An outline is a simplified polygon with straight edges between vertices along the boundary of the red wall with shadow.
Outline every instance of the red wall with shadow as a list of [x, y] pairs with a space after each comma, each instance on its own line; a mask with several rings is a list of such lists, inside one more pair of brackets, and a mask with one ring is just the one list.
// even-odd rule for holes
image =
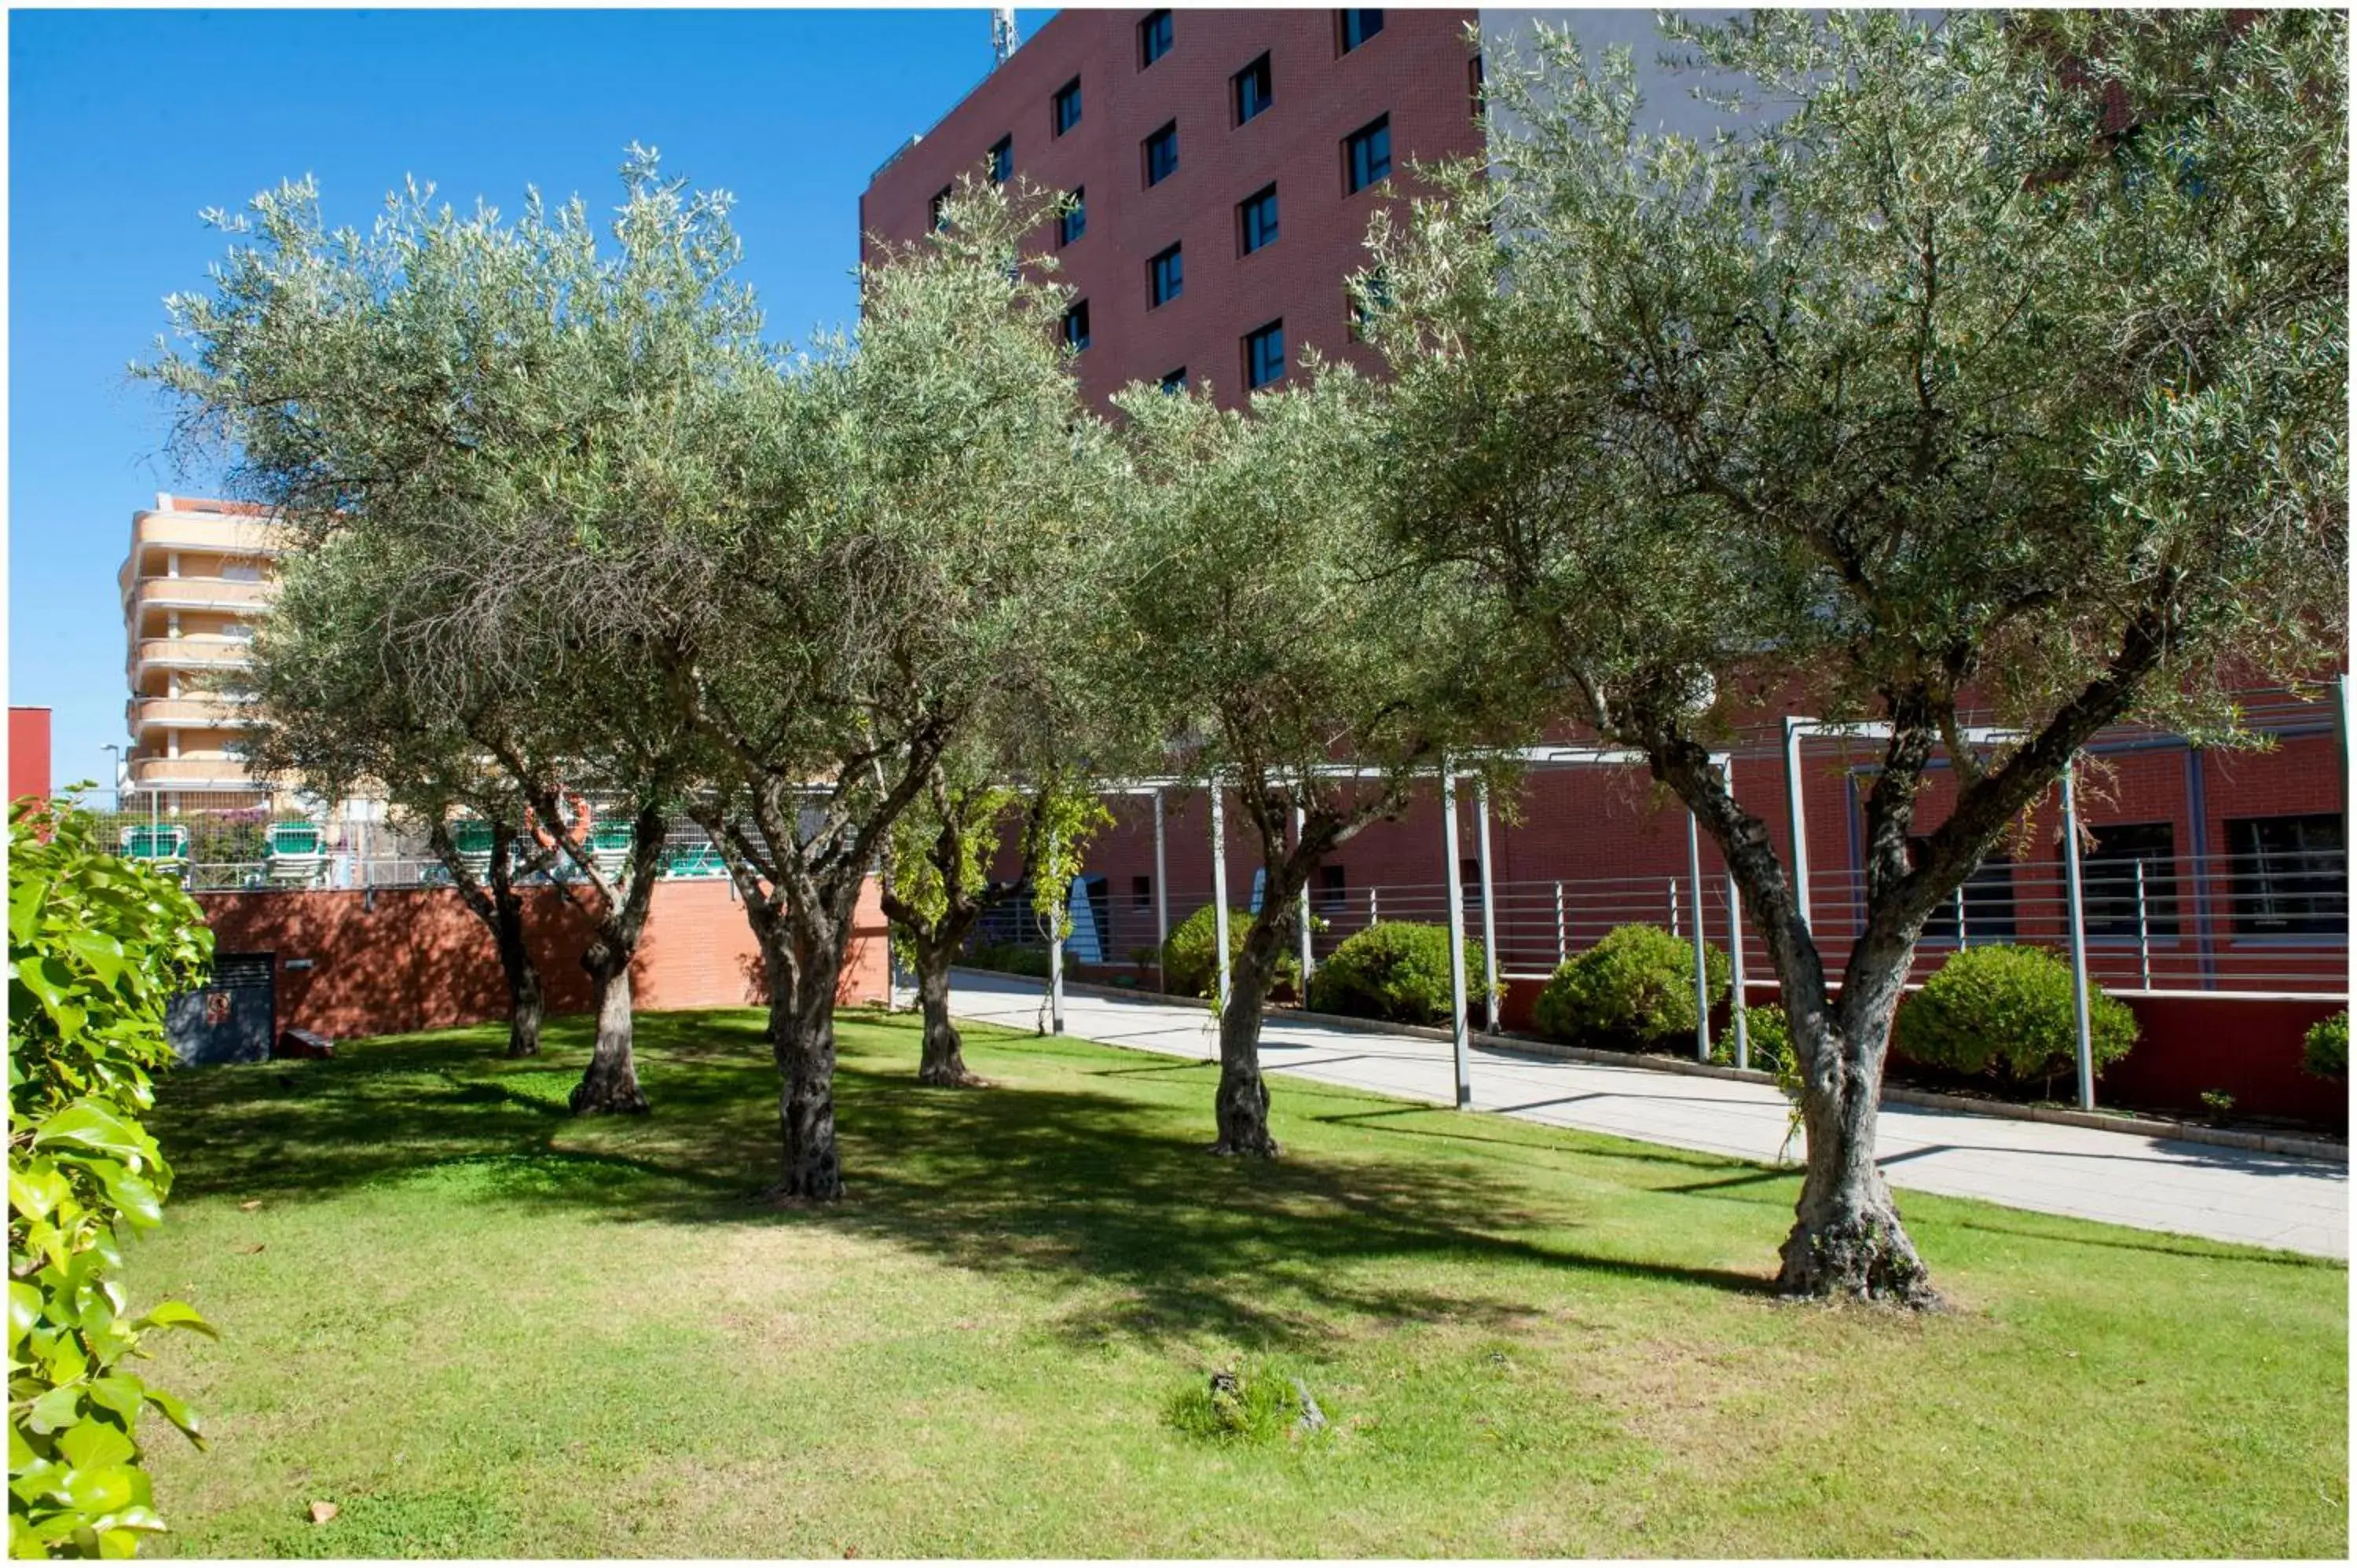
[[[221, 952], [273, 952], [275, 958], [278, 1028], [303, 1027], [334, 1038], [458, 1026], [505, 1019], [506, 989], [490, 932], [450, 888], [230, 892], [199, 896]], [[651, 1011], [765, 1004], [758, 951], [742, 908], [725, 879], [666, 882], [657, 887], [631, 974], [636, 1007]], [[587, 1011], [591, 994], [580, 958], [592, 927], [587, 916], [557, 889], [539, 889], [527, 905], [527, 929], [553, 1015]], [[887, 926], [873, 880], [863, 890], [837, 997], [845, 1003], [884, 999], [888, 987]]]

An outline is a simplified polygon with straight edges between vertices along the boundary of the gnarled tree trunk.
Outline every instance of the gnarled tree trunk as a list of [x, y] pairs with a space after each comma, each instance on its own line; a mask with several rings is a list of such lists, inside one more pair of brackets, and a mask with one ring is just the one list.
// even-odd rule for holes
[[[1807, 1162], [1794, 1224], [1781, 1250], [1780, 1290], [1791, 1295], [1862, 1299], [1920, 1307], [1935, 1305], [1938, 1299], [1876, 1161], [1877, 1126], [1885, 1048], [1898, 985], [1852, 977], [1858, 993], [1883, 993], [1881, 999], [1855, 1004], [1847, 984], [1840, 1007], [1828, 1010], [1819, 995], [1791, 1008], [1796, 1050], [1815, 1065], [1803, 1070], [1811, 1088], [1801, 1099], [1808, 1143]], [[1803, 1033], [1814, 1036], [1813, 1051], [1801, 1045]], [[1803, 996], [1787, 983], [1783, 994], [1790, 999]]]
[[770, 1012], [772, 1053], [781, 1077], [780, 1111], [782, 1142], [780, 1177], [772, 1196], [784, 1199], [834, 1201], [845, 1192], [834, 1124], [834, 1079], [836, 1058], [833, 1012], [850, 921], [827, 909], [787, 911], [783, 934], [791, 945], [792, 985], [782, 1010], [774, 999]]
[[512, 1058], [539, 1055], [545, 1006], [544, 985], [524, 940], [520, 910], [502, 908], [495, 939], [511, 1000], [511, 1028], [506, 1054]]
[[590, 1063], [570, 1096], [571, 1108], [576, 1114], [644, 1114], [650, 1108], [636, 1079], [632, 1047], [632, 992], [628, 958], [602, 936], [591, 940], [581, 961], [591, 977], [596, 1015], [596, 1034]]
[[957, 943], [940, 935], [909, 931], [922, 1022], [922, 1037], [919, 1080], [929, 1086], [960, 1088], [986, 1087], [986, 1080], [969, 1070], [962, 1056], [962, 1038], [950, 1014], [951, 970]]
[[1272, 986], [1286, 924], [1278, 911], [1283, 906], [1265, 886], [1262, 909], [1255, 918], [1230, 972], [1230, 993], [1220, 1014], [1220, 1078], [1214, 1101], [1218, 1138], [1211, 1151], [1217, 1155], [1275, 1157], [1281, 1151], [1268, 1130], [1269, 1093], [1260, 1067], [1259, 1046], [1265, 1000]]

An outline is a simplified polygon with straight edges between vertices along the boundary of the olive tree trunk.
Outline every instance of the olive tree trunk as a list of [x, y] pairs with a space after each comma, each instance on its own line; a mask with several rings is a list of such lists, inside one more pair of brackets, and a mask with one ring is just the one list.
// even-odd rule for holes
[[958, 947], [954, 941], [912, 933], [910, 943], [921, 1015], [922, 1035], [919, 1080], [932, 1087], [966, 1088], [986, 1087], [986, 1080], [969, 1070], [962, 1056], [962, 1038], [950, 1013], [951, 967]]
[[780, 1176], [771, 1195], [781, 1199], [826, 1202], [840, 1199], [845, 1190], [835, 1130], [834, 1083], [836, 1056], [834, 1025], [835, 996], [851, 925], [847, 908], [839, 918], [831, 907], [813, 909], [788, 909], [774, 928], [786, 944], [791, 985], [783, 997], [773, 996], [770, 1016], [770, 1044], [780, 1078], [780, 1112], [782, 1140]]
[[1283, 916], [1292, 900], [1274, 897], [1272, 886], [1265, 885], [1262, 908], [1253, 921], [1231, 969], [1229, 995], [1220, 1013], [1220, 1077], [1214, 1102], [1218, 1138], [1211, 1150], [1215, 1155], [1275, 1157], [1281, 1151], [1268, 1130], [1269, 1094], [1260, 1065], [1259, 1047], [1266, 1000], [1273, 984], [1290, 922]]
[[511, 1058], [538, 1056], [545, 1010], [544, 987], [525, 941], [520, 908], [511, 906], [501, 910], [494, 937], [510, 997], [510, 1032], [506, 1053]]
[[644, 1114], [651, 1109], [637, 1081], [632, 1047], [632, 990], [628, 956], [601, 936], [591, 940], [581, 960], [592, 981], [596, 1028], [591, 1061], [570, 1096], [571, 1109], [577, 1114]]
[[467, 908], [484, 923], [491, 934], [510, 999], [510, 1033], [506, 1054], [512, 1058], [538, 1055], [545, 1008], [544, 985], [527, 943], [522, 897], [515, 887], [515, 854], [521, 836], [513, 825], [495, 817], [489, 818], [491, 843], [487, 883], [478, 881], [449, 836], [447, 822], [436, 815], [429, 834], [429, 843]]

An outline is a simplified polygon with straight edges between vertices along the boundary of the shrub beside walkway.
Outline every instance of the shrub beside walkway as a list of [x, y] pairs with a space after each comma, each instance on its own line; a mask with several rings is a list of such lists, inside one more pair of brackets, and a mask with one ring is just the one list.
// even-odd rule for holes
[[[2153, 1230], [2346, 1259], [2349, 1254], [2348, 1169], [2329, 1162], [2086, 1128], [1887, 1104], [1881, 1113], [1878, 1157], [1892, 1186]], [[1774, 1164], [1788, 1136], [1788, 1102], [1770, 1086], [1474, 1048], [1470, 1072], [1476, 1110]], [[1429, 1103], [1453, 1101], [1450, 1047], [1440, 1041], [1298, 1022], [1273, 1013], [1264, 1034], [1265, 1064], [1273, 1070]], [[1087, 1040], [1209, 1060], [1217, 1049], [1209, 1009], [1134, 998], [1068, 994], [1067, 1032]], [[960, 971], [952, 995], [957, 1015], [1026, 1029], [1041, 1015], [1039, 982]], [[1792, 1134], [1792, 1158], [1802, 1155], [1801, 1135]]]

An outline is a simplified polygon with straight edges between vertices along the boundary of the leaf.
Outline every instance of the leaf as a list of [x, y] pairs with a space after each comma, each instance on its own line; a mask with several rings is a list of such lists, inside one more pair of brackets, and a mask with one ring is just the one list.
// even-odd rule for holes
[[200, 1420], [184, 1402], [175, 1396], [151, 1387], [145, 1390], [145, 1399], [199, 1448], [206, 1447], [208, 1440], [203, 1432]]
[[153, 1159], [156, 1152], [152, 1139], [94, 1100], [85, 1098], [75, 1101], [49, 1118], [34, 1136], [36, 1148], [63, 1143], [93, 1148], [134, 1159]]
[[58, 1449], [76, 1469], [94, 1469], [120, 1465], [137, 1457], [137, 1444], [120, 1429], [105, 1423], [92, 1421], [78, 1423], [59, 1435]]
[[218, 1331], [193, 1308], [179, 1301], [166, 1301], [157, 1305], [133, 1326], [139, 1328], [183, 1328], [201, 1333], [215, 1339], [220, 1337]]
[[78, 1386], [69, 1385], [51, 1389], [33, 1402], [25, 1418], [25, 1424], [36, 1434], [50, 1434], [71, 1425], [81, 1418], [81, 1391]]

